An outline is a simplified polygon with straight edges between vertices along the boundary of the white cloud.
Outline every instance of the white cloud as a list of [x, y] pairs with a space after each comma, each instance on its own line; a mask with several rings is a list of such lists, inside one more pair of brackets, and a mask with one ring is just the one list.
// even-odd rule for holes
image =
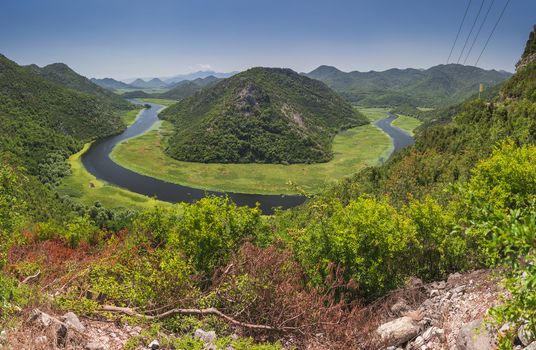
[[212, 66], [209, 64], [199, 64], [195, 65], [199, 68], [199, 70], [205, 71], [210, 70], [212, 70]]

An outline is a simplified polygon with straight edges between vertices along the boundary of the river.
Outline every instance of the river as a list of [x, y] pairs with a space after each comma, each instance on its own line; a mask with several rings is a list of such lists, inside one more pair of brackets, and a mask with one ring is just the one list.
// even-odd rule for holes
[[[285, 209], [299, 205], [305, 201], [305, 197], [297, 195], [271, 195], [208, 191], [180, 185], [140, 174], [119, 165], [110, 158], [110, 154], [115, 146], [122, 141], [142, 134], [150, 130], [159, 119], [158, 112], [163, 106], [157, 104], [149, 103], [152, 107], [142, 111], [134, 123], [126, 129], [123, 133], [95, 141], [82, 157], [82, 162], [85, 168], [98, 179], [134, 192], [156, 198], [160, 200], [174, 203], [181, 202], [193, 202], [208, 195], [227, 196], [239, 206], [245, 205], [253, 207], [258, 203], [263, 213], [269, 215], [273, 213], [275, 208]], [[395, 151], [414, 143], [413, 139], [406, 133], [390, 124], [397, 117], [391, 114], [387, 118], [379, 120], [375, 124], [390, 136], [393, 140]]]

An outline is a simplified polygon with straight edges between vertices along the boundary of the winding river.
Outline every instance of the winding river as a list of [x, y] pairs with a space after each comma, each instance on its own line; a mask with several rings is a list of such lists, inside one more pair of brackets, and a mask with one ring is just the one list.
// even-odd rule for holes
[[[165, 106], [149, 103], [151, 108], [143, 110], [134, 123], [121, 134], [105, 138], [94, 142], [86, 153], [82, 157], [82, 162], [86, 169], [98, 179], [140, 194], [158, 198], [160, 200], [174, 203], [181, 202], [192, 202], [208, 195], [222, 196], [226, 195], [239, 206], [247, 205], [253, 208], [258, 202], [263, 214], [272, 214], [276, 207], [284, 209], [296, 206], [304, 202], [306, 197], [295, 195], [275, 195], [249, 194], [228, 192], [224, 193], [193, 188], [142, 175], [119, 165], [110, 158], [110, 154], [116, 145], [125, 140], [142, 134], [151, 129], [158, 120], [158, 111]], [[413, 139], [406, 133], [391, 125], [392, 120], [396, 119], [395, 115], [390, 114], [387, 118], [377, 121], [375, 125], [383, 130], [393, 139], [395, 151], [406, 146], [413, 144]]]

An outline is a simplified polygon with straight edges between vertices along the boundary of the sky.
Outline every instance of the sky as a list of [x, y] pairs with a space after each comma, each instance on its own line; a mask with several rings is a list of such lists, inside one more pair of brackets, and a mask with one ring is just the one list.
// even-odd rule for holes
[[[255, 0], [0, 0], [0, 53], [20, 64], [36, 63], [40, 66], [61, 61], [87, 77], [127, 79], [137, 77], [164, 77], [201, 70], [213, 70], [219, 72], [241, 71], [254, 66], [287, 67], [300, 72], [308, 72], [321, 65], [332, 65], [344, 71], [364, 71], [394, 68], [426, 68], [446, 62], [469, 0], [271, 0], [267, 1]], [[536, 0], [511, 0], [478, 65], [483, 68], [512, 71], [522, 52], [529, 33], [536, 21]], [[471, 0], [471, 5], [451, 60], [456, 62], [478, 11], [483, 1], [482, 11], [466, 47], [466, 53], [489, 5], [495, 1], [466, 63], [473, 66], [503, 7], [507, 0]]]

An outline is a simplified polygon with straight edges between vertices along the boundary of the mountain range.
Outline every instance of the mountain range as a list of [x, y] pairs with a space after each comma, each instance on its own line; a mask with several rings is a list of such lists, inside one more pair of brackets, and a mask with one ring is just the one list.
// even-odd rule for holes
[[379, 72], [374, 71], [364, 72], [355, 71], [349, 72], [344, 72], [332, 66], [321, 66], [305, 75], [311, 78], [317, 79], [325, 83], [348, 101], [364, 106], [394, 106], [406, 104], [418, 107], [443, 107], [459, 103], [478, 92], [480, 82], [488, 87], [498, 84], [511, 76], [508, 72], [492, 70], [486, 70], [476, 67], [457, 64], [450, 64], [446, 65], [438, 65], [425, 70], [413, 69], [391, 69]]

